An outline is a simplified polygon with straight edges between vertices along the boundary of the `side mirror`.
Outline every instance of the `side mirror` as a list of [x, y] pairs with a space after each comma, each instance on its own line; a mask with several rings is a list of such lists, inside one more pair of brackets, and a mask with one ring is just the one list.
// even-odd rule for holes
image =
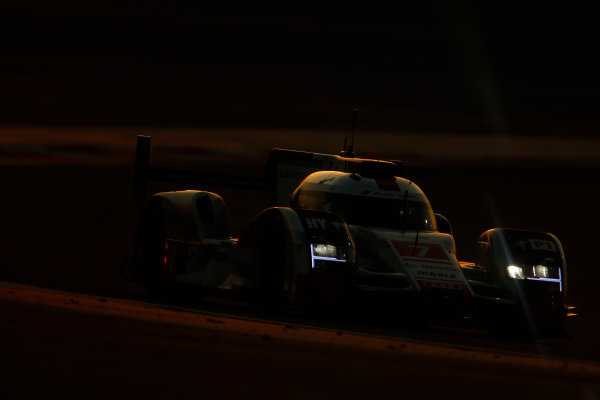
[[443, 233], [452, 235], [452, 229], [448, 219], [441, 214], [435, 213], [434, 216], [435, 216], [436, 224], [440, 233]]

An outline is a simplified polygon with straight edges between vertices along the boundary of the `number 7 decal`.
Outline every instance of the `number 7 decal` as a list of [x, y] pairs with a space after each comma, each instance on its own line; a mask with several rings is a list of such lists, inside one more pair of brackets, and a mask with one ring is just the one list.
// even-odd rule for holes
[[417, 257], [425, 257], [425, 256], [429, 250], [429, 247], [425, 246], [412, 246], [408, 246], [413, 249], [413, 254]]

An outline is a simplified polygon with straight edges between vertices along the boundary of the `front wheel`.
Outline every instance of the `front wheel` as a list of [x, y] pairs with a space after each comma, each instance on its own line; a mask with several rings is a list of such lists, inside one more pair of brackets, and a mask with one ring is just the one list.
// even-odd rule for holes
[[280, 312], [283, 301], [283, 288], [285, 261], [286, 257], [285, 252], [285, 242], [283, 232], [277, 231], [270, 231], [264, 237], [264, 241], [261, 245], [259, 264], [260, 264], [260, 303], [268, 312]]
[[540, 331], [536, 323], [529, 314], [517, 309], [509, 308], [510, 309], [491, 310], [484, 316], [478, 316], [479, 325], [487, 331], [490, 337], [498, 339], [502, 339], [524, 341], [532, 341], [540, 338]]

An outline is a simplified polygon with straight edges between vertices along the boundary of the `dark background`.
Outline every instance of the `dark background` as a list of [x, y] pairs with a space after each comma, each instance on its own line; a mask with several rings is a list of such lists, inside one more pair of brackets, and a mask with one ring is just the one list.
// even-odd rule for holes
[[[459, 135], [498, 138], [582, 138], [594, 143], [598, 132], [597, 35], [598, 12], [573, 6], [548, 6], [524, 2], [482, 6], [474, 2], [463, 1], [386, 9], [363, 6], [346, 15], [248, 15], [242, 14], [206, 15], [202, 5], [153, 1], [136, 6], [123, 2], [100, 6], [77, 2], [48, 3], [39, 1], [3, 5], [0, 14], [0, 127], [50, 127], [77, 132], [80, 126], [131, 131], [131, 144], [121, 166], [81, 168], [75, 161], [65, 165], [3, 166], [6, 195], [2, 199], [4, 229], [0, 247], [7, 254], [0, 278], [76, 290], [128, 295], [135, 291], [118, 276], [120, 259], [130, 256], [136, 215], [130, 195], [135, 134], [140, 126], [170, 129], [235, 128], [242, 135], [264, 128], [296, 135], [303, 129], [351, 132], [353, 106], [359, 106], [358, 131], [363, 144], [371, 131], [387, 131], [392, 142], [396, 133]], [[454, 226], [460, 258], [472, 260], [476, 236], [485, 229], [500, 226], [551, 231], [562, 240], [567, 255], [571, 294], [577, 305], [599, 306], [593, 294], [600, 275], [594, 258], [598, 163], [571, 165], [552, 160], [520, 166], [507, 159], [451, 167], [426, 159], [415, 165], [407, 164], [407, 175], [424, 189], [436, 210], [446, 215]], [[265, 205], [262, 197], [223, 192], [239, 230]], [[49, 151], [62, 151], [71, 146], [85, 158], [88, 154], [74, 133]], [[235, 163], [225, 167], [250, 174], [263, 170]], [[32, 152], [14, 153], [24, 155], [19, 164], [27, 164]], [[220, 170], [223, 165], [209, 164], [206, 169]], [[320, 152], [319, 143], [307, 147]], [[179, 188], [165, 185], [156, 190]], [[425, 145], [440, 146], [434, 140]], [[531, 146], [533, 161], [537, 149]]]
[[202, 126], [237, 127], [349, 128], [352, 122], [352, 106], [361, 106], [359, 122], [362, 130], [518, 135], [595, 136], [598, 125], [598, 88], [596, 84], [597, 12], [575, 6], [554, 6], [520, 2], [481, 6], [475, 2], [461, 1], [384, 9], [366, 6], [326, 15], [205, 15], [204, 5], [151, 1], [141, 6], [121, 2], [97, 7], [87, 2], [21, 2], [3, 6], [0, 15], [0, 34], [2, 38], [0, 73], [1, 96], [0, 119], [1, 124]]

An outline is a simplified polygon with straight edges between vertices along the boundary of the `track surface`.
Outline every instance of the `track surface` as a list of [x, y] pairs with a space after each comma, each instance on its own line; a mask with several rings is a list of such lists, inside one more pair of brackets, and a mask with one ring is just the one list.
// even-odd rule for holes
[[[246, 307], [206, 299], [198, 304], [179, 302], [158, 306], [145, 303], [142, 287], [119, 278], [119, 262], [131, 253], [137, 214], [130, 200], [131, 167], [5, 166], [3, 176], [7, 194], [2, 199], [4, 229], [0, 230], [0, 250], [3, 255], [0, 280], [58, 289], [87, 296], [10, 287], [0, 299], [0, 398], [265, 398], [380, 398], [384, 396], [410, 396], [422, 398], [598, 398], [598, 375], [594, 372], [600, 360], [600, 302], [596, 294], [600, 273], [593, 258], [598, 239], [594, 225], [582, 218], [582, 198], [588, 204], [596, 204], [597, 169], [574, 168], [565, 170], [469, 168], [421, 168], [412, 171], [436, 208], [455, 222], [457, 246], [465, 260], [472, 259], [468, 252], [480, 231], [499, 224], [555, 232], [564, 244], [569, 266], [569, 300], [581, 309], [581, 317], [569, 322], [568, 330], [574, 337], [528, 343], [493, 340], [474, 330], [419, 329], [348, 320], [332, 320], [303, 315], [268, 316]], [[263, 206], [261, 197], [221, 190], [240, 231]], [[166, 185], [152, 190], [182, 189]], [[472, 193], [471, 197], [452, 194]]]
[[30, 398], [34, 396], [49, 398], [249, 398], [354, 398], [387, 395], [457, 398], [594, 398], [599, 393], [600, 363], [563, 356], [571, 350], [566, 340], [529, 344], [492, 341], [474, 332], [365, 327], [347, 322], [333, 322], [292, 315], [276, 318], [238, 306], [204, 303], [206, 309], [158, 305], [138, 301], [104, 298], [3, 283], [0, 287], [0, 321], [2, 340], [2, 384], [0, 392], [3, 398]]
[[[150, 4], [143, 8], [71, 4], [67, 7], [35, 1], [6, 6], [0, 29], [6, 38], [0, 74], [4, 97], [0, 131], [0, 161], [3, 179], [0, 280], [68, 291], [59, 292], [0, 284], [0, 398], [331, 398], [597, 398], [600, 351], [600, 298], [596, 295], [600, 275], [594, 207], [598, 202], [598, 119], [593, 82], [598, 69], [592, 61], [597, 15], [578, 8], [525, 6], [484, 8], [459, 5], [391, 15], [388, 21], [361, 11], [361, 17], [209, 17], [202, 8]], [[337, 153], [351, 126], [351, 108], [361, 105], [356, 148], [362, 156], [407, 161], [407, 178], [414, 179], [427, 194], [434, 207], [452, 221], [461, 259], [473, 260], [477, 235], [488, 228], [502, 226], [553, 232], [562, 240], [569, 265], [569, 302], [581, 308], [582, 316], [567, 327], [575, 338], [528, 343], [495, 341], [474, 330], [420, 329], [301, 315], [269, 316], [243, 306], [213, 301], [156, 305], [145, 303], [141, 288], [119, 278], [119, 262], [130, 255], [137, 221], [131, 191], [135, 133], [151, 134], [160, 151], [152, 155], [152, 165], [262, 176], [268, 150], [274, 147]], [[216, 188], [199, 188], [216, 191], [227, 200], [237, 235], [268, 202], [264, 197]], [[149, 192], [185, 188], [167, 183], [149, 187]]]

